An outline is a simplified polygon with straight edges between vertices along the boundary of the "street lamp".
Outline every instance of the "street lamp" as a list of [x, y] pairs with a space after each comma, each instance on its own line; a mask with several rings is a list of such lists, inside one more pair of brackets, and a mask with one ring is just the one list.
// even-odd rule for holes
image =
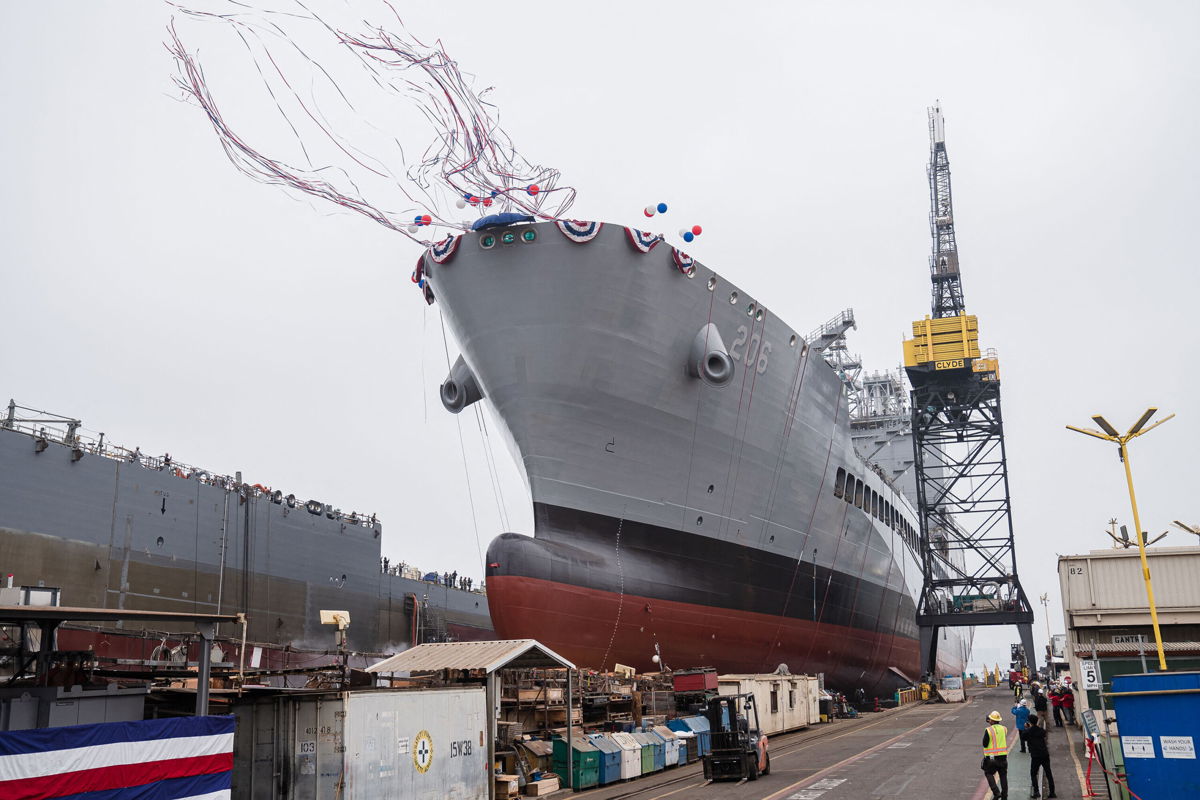
[[1152, 430], [1175, 416], [1171, 414], [1148, 427], [1145, 425], [1157, 411], [1157, 407], [1150, 407], [1134, 424], [1126, 434], [1122, 435], [1102, 416], [1097, 414], [1091, 418], [1104, 432], [1067, 425], [1068, 429], [1093, 437], [1117, 443], [1119, 447], [1120, 458], [1124, 466], [1131, 504], [1135, 531], [1146, 589], [1153, 631], [1155, 637], [1160, 671], [1166, 671], [1167, 667], [1145, 549], [1145, 540], [1140, 523], [1128, 454], [1127, 444], [1131, 440]]

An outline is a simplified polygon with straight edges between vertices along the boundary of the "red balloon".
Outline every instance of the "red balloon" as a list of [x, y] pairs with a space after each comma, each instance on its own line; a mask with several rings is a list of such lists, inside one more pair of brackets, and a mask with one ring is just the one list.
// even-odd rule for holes
[[535, 196], [539, 193], [540, 189], [537, 184], [533, 184], [528, 187], [527, 191], [531, 196]]
[[493, 202], [491, 198], [484, 198], [483, 200], [483, 204], [485, 207], [489, 207], [493, 204], [491, 203]]
[[644, 215], [649, 218], [649, 217], [653, 217], [653, 212], [648, 208], [643, 210]]
[[431, 224], [431, 215], [423, 215], [421, 219], [423, 224], [427, 225]]
[[702, 232], [702, 227], [699, 225], [695, 225], [691, 228], [692, 234], [699, 236]]

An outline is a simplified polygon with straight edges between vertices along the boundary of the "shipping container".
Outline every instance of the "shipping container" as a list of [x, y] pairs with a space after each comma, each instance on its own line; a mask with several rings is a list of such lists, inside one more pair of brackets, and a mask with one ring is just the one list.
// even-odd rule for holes
[[[1105, 615], [1102, 623], [1109, 626], [1149, 624], [1148, 603], [1138, 550], [1131, 548], [1119, 550], [1100, 550], [1081, 555], [1059, 556], [1059, 572], [1064, 610], [1070, 622], [1070, 615]], [[1145, 549], [1159, 615], [1170, 614], [1176, 610], [1194, 612], [1200, 608], [1200, 582], [1195, 579], [1200, 573], [1200, 547], [1154, 547]]]
[[717, 690], [717, 673], [710, 670], [680, 671], [673, 674], [673, 688], [676, 693], [699, 693]]
[[486, 701], [483, 687], [457, 687], [442, 689], [402, 690], [372, 690], [248, 696], [233, 706], [237, 721], [232, 796], [254, 800], [323, 800], [336, 797], [348, 800], [440, 800], [451, 797], [466, 800], [485, 800], [488, 796]]
[[773, 674], [740, 674], [720, 675], [717, 689], [722, 696], [746, 693], [754, 693], [758, 716], [763, 733], [772, 735], [805, 727], [819, 722], [820, 717], [819, 706], [820, 692], [817, 678], [813, 676], [771, 673]]

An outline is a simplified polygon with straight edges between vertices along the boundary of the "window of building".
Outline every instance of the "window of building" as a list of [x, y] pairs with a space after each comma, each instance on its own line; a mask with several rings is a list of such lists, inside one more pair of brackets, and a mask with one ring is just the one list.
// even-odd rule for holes
[[836, 474], [834, 488], [834, 495], [839, 498], [843, 497], [845, 488], [846, 473], [843, 468], [838, 468]]
[[778, 704], [779, 694], [778, 689], [772, 689], [770, 696], [770, 709], [771, 713], [778, 713], [779, 709]]
[[855, 479], [855, 506], [861, 509], [864, 507], [864, 483], [859, 479]]

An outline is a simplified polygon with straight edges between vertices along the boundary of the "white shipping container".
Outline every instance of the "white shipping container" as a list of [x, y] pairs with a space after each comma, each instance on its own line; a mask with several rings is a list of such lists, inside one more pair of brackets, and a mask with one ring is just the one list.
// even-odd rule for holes
[[[1148, 602], [1137, 548], [1120, 550], [1101, 550], [1081, 555], [1059, 556], [1059, 572], [1064, 610], [1068, 616], [1068, 625], [1074, 627], [1072, 615], [1080, 615], [1079, 625], [1149, 625]], [[1160, 624], [1189, 624], [1195, 621], [1189, 616], [1200, 609], [1200, 582], [1195, 579], [1200, 573], [1200, 547], [1156, 547], [1146, 548]], [[1189, 615], [1184, 618], [1175, 615]]]
[[805, 727], [819, 722], [819, 689], [817, 677], [801, 675], [761, 674], [733, 674], [718, 676], [718, 692], [722, 695], [753, 693], [761, 727], [764, 733], [771, 735]]
[[335, 797], [351, 800], [442, 800], [446, 798], [485, 800], [488, 796], [486, 701], [483, 686], [418, 690], [370, 690], [297, 695], [269, 695], [234, 706], [238, 718], [232, 795], [253, 800], [322, 800]]

